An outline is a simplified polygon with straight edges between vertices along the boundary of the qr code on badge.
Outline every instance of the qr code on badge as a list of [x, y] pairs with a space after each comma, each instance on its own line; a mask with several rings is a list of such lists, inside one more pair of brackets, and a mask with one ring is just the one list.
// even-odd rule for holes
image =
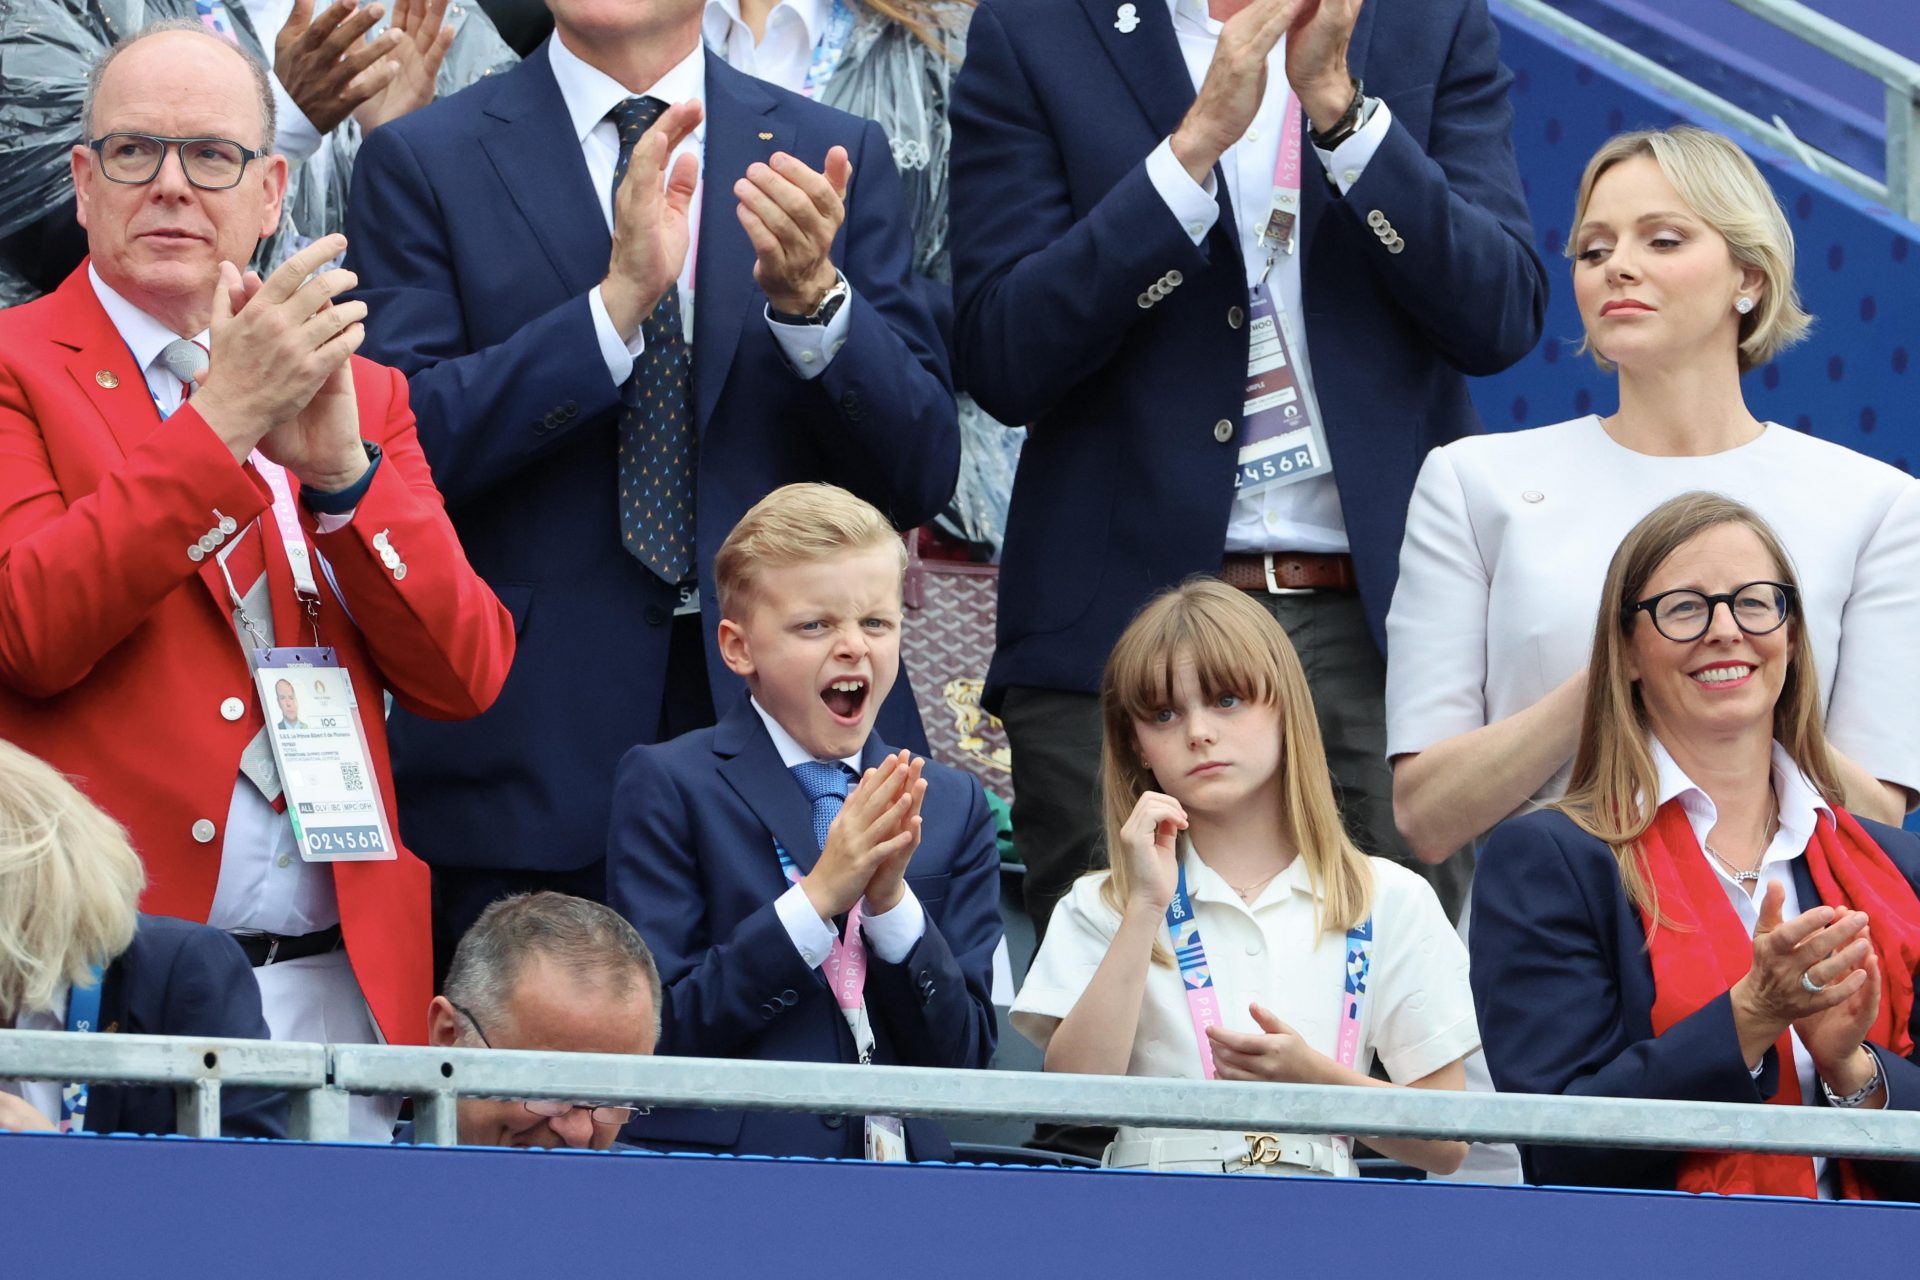
[[361, 766], [354, 762], [342, 762], [340, 766], [344, 788], [348, 791], [363, 791], [365, 787], [363, 772]]

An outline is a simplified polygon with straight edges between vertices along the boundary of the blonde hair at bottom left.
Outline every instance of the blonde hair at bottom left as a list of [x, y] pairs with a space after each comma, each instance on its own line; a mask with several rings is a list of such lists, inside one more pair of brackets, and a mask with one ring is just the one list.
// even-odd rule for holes
[[11, 1021], [24, 1011], [50, 1008], [61, 984], [85, 985], [93, 965], [106, 963], [130, 946], [137, 925], [137, 903], [145, 882], [144, 870], [122, 827], [88, 800], [68, 779], [41, 759], [0, 740], [0, 1019]]

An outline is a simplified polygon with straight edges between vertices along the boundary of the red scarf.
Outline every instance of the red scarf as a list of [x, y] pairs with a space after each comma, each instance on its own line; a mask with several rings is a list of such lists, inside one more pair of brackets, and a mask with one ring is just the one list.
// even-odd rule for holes
[[[1657, 928], [1643, 907], [1655, 988], [1651, 1022], [1657, 1036], [1726, 992], [1752, 968], [1752, 942], [1701, 847], [1678, 799], [1664, 803], [1637, 849], [1666, 923]], [[1909, 1027], [1915, 996], [1913, 972], [1920, 966], [1920, 902], [1905, 877], [1849, 812], [1838, 809], [1832, 820], [1822, 813], [1804, 855], [1820, 903], [1866, 911], [1884, 982], [1878, 1013], [1865, 1038], [1905, 1058], [1915, 1051]], [[1681, 1191], [1815, 1197], [1813, 1163], [1808, 1157], [1696, 1151], [1682, 1156], [1677, 1187]], [[1768, 1103], [1794, 1106], [1804, 1104], [1788, 1031], [1777, 1040], [1780, 1085]], [[1849, 1163], [1840, 1164], [1842, 1194], [1849, 1199], [1870, 1198]]]

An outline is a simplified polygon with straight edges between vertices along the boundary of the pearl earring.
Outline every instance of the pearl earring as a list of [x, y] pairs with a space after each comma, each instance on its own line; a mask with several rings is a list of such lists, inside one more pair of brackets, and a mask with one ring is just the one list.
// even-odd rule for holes
[[1735, 310], [1742, 315], [1748, 315], [1753, 309], [1754, 303], [1752, 299], [1745, 296], [1740, 296], [1735, 303]]

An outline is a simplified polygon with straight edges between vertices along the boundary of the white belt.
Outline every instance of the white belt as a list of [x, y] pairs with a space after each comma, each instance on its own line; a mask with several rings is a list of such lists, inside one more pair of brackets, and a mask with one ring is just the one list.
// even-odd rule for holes
[[1203, 1133], [1186, 1137], [1120, 1140], [1109, 1145], [1101, 1161], [1106, 1167], [1179, 1171], [1341, 1176], [1343, 1160], [1332, 1145], [1293, 1135], [1251, 1133], [1236, 1137]]

